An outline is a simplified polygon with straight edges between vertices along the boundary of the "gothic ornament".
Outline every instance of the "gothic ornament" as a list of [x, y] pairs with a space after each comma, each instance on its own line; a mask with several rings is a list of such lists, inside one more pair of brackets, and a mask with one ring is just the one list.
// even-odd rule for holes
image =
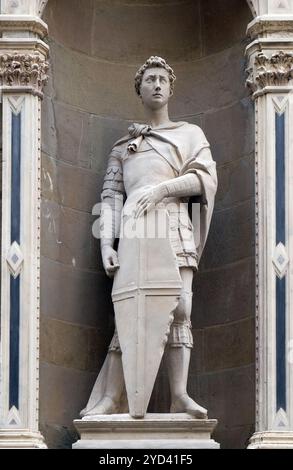
[[6, 54], [0, 55], [0, 86], [5, 87], [30, 87], [38, 94], [42, 94], [43, 89], [48, 80], [48, 76], [47, 74], [49, 67], [48, 62], [38, 54], [34, 53], [30, 54], [20, 54], [16, 52], [13, 54]]
[[255, 58], [254, 67], [247, 69], [248, 76], [246, 84], [251, 89], [252, 93], [263, 90], [265, 87], [272, 86], [287, 86], [293, 77], [293, 55], [282, 51], [273, 54], [270, 58], [263, 53], [259, 53]]

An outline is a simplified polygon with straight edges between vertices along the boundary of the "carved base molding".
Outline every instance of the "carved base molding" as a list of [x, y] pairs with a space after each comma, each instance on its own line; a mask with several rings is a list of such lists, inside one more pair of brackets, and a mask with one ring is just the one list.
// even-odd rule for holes
[[48, 449], [41, 434], [39, 433], [35, 433], [29, 432], [24, 430], [24, 431], [16, 429], [14, 431], [10, 429], [0, 429], [0, 449]]
[[266, 431], [264, 432], [258, 432], [254, 434], [250, 440], [250, 445], [249, 443], [248, 449], [293, 449], [293, 431], [289, 432], [289, 431], [285, 432], [281, 431]]
[[75, 420], [74, 424], [80, 436], [80, 440], [73, 445], [73, 449], [219, 449], [219, 444], [212, 439], [211, 435], [217, 424], [217, 420], [201, 420], [195, 419], [187, 414], [181, 414], [147, 414], [143, 420], [131, 418], [128, 414], [103, 415], [88, 417], [81, 420]]

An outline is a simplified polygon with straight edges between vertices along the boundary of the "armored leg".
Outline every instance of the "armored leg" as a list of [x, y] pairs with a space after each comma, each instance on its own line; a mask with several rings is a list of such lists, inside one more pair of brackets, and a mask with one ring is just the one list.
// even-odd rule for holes
[[103, 379], [103, 393], [99, 396], [95, 405], [91, 408], [86, 410], [82, 415], [87, 415], [112, 414], [121, 412], [121, 398], [125, 390], [124, 380], [121, 356], [121, 352], [117, 333], [116, 330], [110, 344], [106, 361], [105, 376]]
[[177, 307], [174, 313], [174, 320], [171, 328], [167, 346], [167, 356], [168, 372], [171, 395], [171, 407], [170, 411], [173, 413], [185, 412], [204, 420], [207, 416], [207, 410], [200, 406], [187, 395], [187, 384], [191, 350], [193, 346], [193, 341], [190, 322], [192, 302], [192, 292], [191, 288], [193, 273], [191, 269], [183, 267], [180, 271], [183, 282], [183, 287], [180, 299]]

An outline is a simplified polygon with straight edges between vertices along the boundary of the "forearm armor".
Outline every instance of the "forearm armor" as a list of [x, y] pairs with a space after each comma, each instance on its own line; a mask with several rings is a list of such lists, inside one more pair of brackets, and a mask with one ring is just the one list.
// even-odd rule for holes
[[167, 181], [161, 184], [164, 188], [166, 197], [181, 197], [200, 196], [202, 193], [202, 187], [201, 182], [198, 176], [194, 173], [189, 173], [184, 175]]

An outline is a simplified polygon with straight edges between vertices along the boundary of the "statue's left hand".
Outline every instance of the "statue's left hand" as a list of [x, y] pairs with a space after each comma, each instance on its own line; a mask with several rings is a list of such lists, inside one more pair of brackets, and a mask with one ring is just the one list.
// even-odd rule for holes
[[136, 218], [140, 217], [143, 214], [148, 212], [154, 208], [156, 204], [157, 204], [163, 200], [167, 195], [166, 189], [163, 184], [160, 184], [156, 186], [145, 191], [139, 199], [138, 199], [136, 208], [135, 217]]

